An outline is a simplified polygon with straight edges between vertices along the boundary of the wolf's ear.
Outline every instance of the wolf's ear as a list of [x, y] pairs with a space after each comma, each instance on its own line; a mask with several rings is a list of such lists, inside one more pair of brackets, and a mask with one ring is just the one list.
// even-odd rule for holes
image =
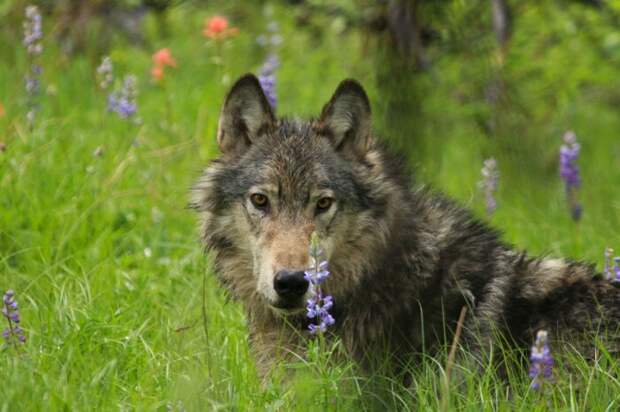
[[362, 86], [355, 80], [347, 79], [340, 83], [331, 99], [324, 107], [316, 128], [318, 133], [330, 139], [337, 150], [352, 152], [358, 155], [366, 154], [371, 138], [371, 110], [369, 100]]
[[258, 80], [253, 74], [246, 74], [235, 83], [225, 99], [220, 116], [217, 135], [218, 144], [222, 153], [241, 153], [251, 145], [257, 137], [274, 126], [275, 118]]

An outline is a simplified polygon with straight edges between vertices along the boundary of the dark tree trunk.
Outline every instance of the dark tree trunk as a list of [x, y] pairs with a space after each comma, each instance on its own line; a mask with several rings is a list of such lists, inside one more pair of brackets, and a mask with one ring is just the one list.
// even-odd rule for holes
[[492, 17], [493, 27], [497, 42], [502, 48], [506, 46], [511, 36], [511, 31], [512, 21], [509, 7], [506, 0], [491, 0], [492, 6]]
[[418, 8], [419, 0], [390, 0], [388, 4], [387, 16], [388, 28], [396, 49], [404, 58], [413, 59], [416, 69], [426, 69], [429, 63], [422, 40], [421, 31], [421, 27], [418, 14]]
[[502, 133], [502, 106], [507, 103], [506, 87], [503, 74], [503, 69], [505, 58], [512, 32], [512, 21], [510, 9], [507, 0], [491, 0], [492, 16], [492, 21], [493, 29], [497, 43], [494, 57], [492, 60], [493, 67], [492, 76], [486, 90], [486, 99], [491, 108], [491, 115], [486, 128], [489, 134], [496, 136]]

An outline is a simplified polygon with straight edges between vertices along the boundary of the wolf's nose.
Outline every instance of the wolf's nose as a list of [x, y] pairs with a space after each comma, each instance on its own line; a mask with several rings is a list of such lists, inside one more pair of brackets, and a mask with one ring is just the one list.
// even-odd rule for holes
[[307, 280], [305, 279], [303, 271], [296, 271], [294, 272], [286, 270], [281, 270], [276, 273], [274, 280], [274, 288], [280, 297], [287, 299], [299, 298], [304, 295], [308, 288], [309, 284]]

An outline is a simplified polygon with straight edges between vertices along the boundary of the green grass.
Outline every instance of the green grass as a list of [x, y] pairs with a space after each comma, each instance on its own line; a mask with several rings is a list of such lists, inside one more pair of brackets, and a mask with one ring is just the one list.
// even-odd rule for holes
[[[443, 405], [456, 410], [618, 410], [620, 400], [619, 363], [602, 349], [598, 363], [588, 363], [571, 352], [559, 357], [556, 382], [541, 393], [530, 391], [526, 368], [511, 367], [507, 383], [500, 380], [489, 366], [471, 367], [473, 360], [461, 352], [449, 393], [442, 387], [446, 356], [426, 357], [414, 369], [414, 384], [406, 387], [384, 376], [363, 377], [351, 363], [330, 361], [341, 347], [310, 345], [308, 359], [291, 366], [297, 373], [287, 385], [274, 380], [261, 386], [249, 350], [244, 315], [240, 305], [228, 300], [216, 282], [198, 241], [195, 214], [186, 208], [189, 188], [207, 161], [217, 155], [215, 132], [221, 99], [236, 76], [257, 69], [264, 55], [255, 45], [255, 37], [265, 26], [260, 7], [247, 5], [194, 10], [189, 4], [173, 10], [170, 19], [173, 37], [159, 39], [152, 16], [147, 19], [146, 30], [151, 48], [139, 49], [115, 38], [110, 53], [119, 74], [132, 72], [140, 76], [140, 125], [128, 124], [105, 111], [105, 94], [97, 89], [93, 73], [101, 55], [96, 49], [75, 57], [63, 57], [49, 36], [45, 41], [42, 107], [35, 129], [29, 130], [24, 120], [23, 73], [27, 67], [23, 50], [18, 45], [20, 21], [12, 21], [1, 30], [2, 44], [17, 44], [0, 52], [0, 99], [7, 113], [0, 121], [0, 138], [8, 147], [0, 156], [0, 290], [15, 289], [28, 341], [17, 351], [10, 347], [0, 352], [0, 410], [166, 410], [168, 404], [175, 410], [436, 410]], [[410, 133], [419, 139], [408, 155], [421, 181], [433, 184], [483, 216], [483, 201], [476, 186], [484, 157], [497, 156], [502, 176], [498, 198], [500, 207], [490, 222], [505, 233], [505, 239], [529, 251], [601, 262], [604, 246], [620, 247], [620, 138], [620, 120], [605, 78], [618, 90], [619, 69], [589, 53], [586, 44], [567, 39], [550, 47], [557, 64], [564, 64], [575, 51], [589, 56], [572, 77], [548, 61], [537, 60], [528, 36], [546, 37], [548, 32], [532, 33], [549, 16], [534, 8], [525, 14], [515, 35], [513, 52], [507, 58], [505, 77], [515, 91], [515, 103], [528, 103], [532, 117], [511, 119], [514, 124], [502, 138], [485, 137], [473, 120], [484, 103], [472, 90], [488, 70], [488, 57], [481, 53], [473, 57], [458, 53], [437, 58], [431, 73], [419, 74], [424, 123]], [[373, 49], [356, 29], [340, 33], [327, 17], [318, 18], [323, 34], [301, 28], [288, 9], [276, 3], [272, 8], [286, 39], [280, 51], [282, 66], [278, 74], [280, 114], [316, 115], [342, 77], [356, 77], [366, 85], [374, 104], [377, 129], [382, 134], [399, 126], [385, 123], [385, 109], [374, 74], [383, 61], [373, 58]], [[557, 170], [557, 152], [562, 131], [573, 127], [583, 143], [582, 159], [584, 219], [577, 225], [570, 220]], [[218, 49], [200, 37], [203, 18], [215, 12], [233, 14], [241, 34]], [[170, 47], [180, 66], [169, 71], [165, 87], [149, 83], [150, 53], [161, 47]], [[91, 155], [98, 146], [105, 147], [102, 158]], [[46, 21], [46, 32], [52, 31], [52, 21]], [[499, 356], [517, 356], [506, 349]], [[463, 62], [473, 65], [461, 72]], [[468, 95], [468, 104], [457, 96]]]

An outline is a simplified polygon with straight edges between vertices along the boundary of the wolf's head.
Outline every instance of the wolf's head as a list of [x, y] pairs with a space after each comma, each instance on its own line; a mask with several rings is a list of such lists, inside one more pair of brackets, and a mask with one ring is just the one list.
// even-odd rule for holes
[[296, 312], [304, 307], [309, 287], [302, 273], [311, 265], [308, 251], [311, 232], [317, 231], [329, 261], [332, 275], [326, 286], [327, 291], [337, 297], [359, 284], [364, 273], [374, 264], [373, 259], [379, 249], [385, 246], [388, 227], [393, 222], [397, 207], [400, 194], [395, 188], [398, 184], [371, 136], [371, 112], [368, 98], [362, 87], [353, 80], [343, 80], [317, 120], [308, 121], [276, 119], [256, 77], [247, 74], [235, 83], [225, 100], [220, 117], [217, 138], [222, 155], [211, 163], [194, 189], [192, 203], [202, 214], [202, 235], [207, 247], [214, 252], [216, 268], [221, 278], [232, 290], [234, 295], [243, 299], [257, 298], [272, 307], [289, 312]]

